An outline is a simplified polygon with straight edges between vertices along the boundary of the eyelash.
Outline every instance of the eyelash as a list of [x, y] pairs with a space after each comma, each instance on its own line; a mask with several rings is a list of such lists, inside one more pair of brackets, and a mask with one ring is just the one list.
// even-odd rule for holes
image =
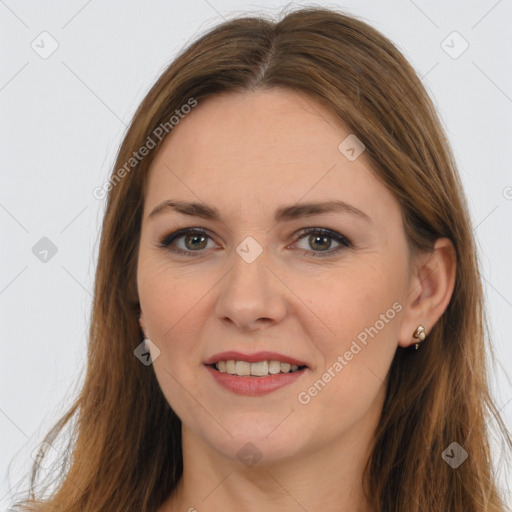
[[[318, 234], [332, 239], [341, 245], [332, 250], [326, 251], [315, 251], [303, 250], [306, 256], [321, 257], [327, 257], [339, 252], [344, 249], [352, 247], [351, 241], [339, 233], [325, 228], [310, 228], [300, 232], [300, 235], [296, 241], [301, 240], [307, 236], [313, 234]], [[171, 249], [170, 245], [178, 239], [190, 234], [196, 234], [205, 236], [212, 239], [205, 230], [197, 228], [184, 228], [166, 235], [161, 239], [157, 246], [163, 249], [169, 250], [174, 253], [192, 257], [195, 257], [194, 253], [200, 253], [204, 250], [192, 251], [186, 251], [179, 249]]]

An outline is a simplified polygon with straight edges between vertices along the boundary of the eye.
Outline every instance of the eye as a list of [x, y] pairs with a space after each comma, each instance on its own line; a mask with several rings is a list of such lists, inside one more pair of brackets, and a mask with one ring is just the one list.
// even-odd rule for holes
[[[305, 239], [309, 246], [318, 250], [305, 250], [305, 254], [308, 256], [321, 257], [326, 257], [352, 246], [351, 242], [345, 237], [339, 233], [325, 228], [311, 228], [302, 232], [302, 236], [299, 237], [299, 241]], [[331, 250], [332, 240], [339, 244], [338, 246]]]
[[[177, 254], [182, 254], [188, 256], [195, 256], [199, 253], [208, 248], [208, 241], [212, 241], [211, 237], [204, 229], [196, 228], [184, 228], [166, 235], [160, 241], [157, 246], [171, 251]], [[332, 255], [344, 249], [352, 246], [352, 243], [345, 237], [339, 233], [325, 228], [311, 228], [302, 231], [298, 241], [304, 240], [307, 236], [307, 242], [315, 251], [304, 249], [304, 253], [308, 256], [323, 257]], [[339, 245], [333, 249], [331, 249], [333, 239]]]
[[[211, 239], [205, 230], [196, 228], [186, 228], [174, 232], [167, 235], [159, 242], [158, 246], [164, 248], [168, 249], [175, 253], [182, 254], [189, 256], [195, 256], [194, 252], [198, 252], [207, 247], [207, 242]], [[170, 247], [174, 244], [182, 239], [183, 244], [182, 247]]]

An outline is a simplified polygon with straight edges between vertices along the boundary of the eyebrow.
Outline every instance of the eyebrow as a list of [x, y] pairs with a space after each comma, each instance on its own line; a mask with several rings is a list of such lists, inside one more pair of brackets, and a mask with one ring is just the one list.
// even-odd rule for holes
[[[274, 218], [276, 222], [288, 221], [304, 217], [334, 212], [349, 214], [360, 218], [371, 223], [372, 219], [367, 214], [350, 204], [340, 200], [330, 200], [332, 201], [302, 203], [278, 208], [275, 212]], [[222, 220], [219, 211], [215, 208], [202, 203], [178, 201], [169, 199], [161, 203], [154, 208], [148, 216], [149, 219], [153, 218], [158, 215], [172, 211], [191, 216], [218, 221]]]

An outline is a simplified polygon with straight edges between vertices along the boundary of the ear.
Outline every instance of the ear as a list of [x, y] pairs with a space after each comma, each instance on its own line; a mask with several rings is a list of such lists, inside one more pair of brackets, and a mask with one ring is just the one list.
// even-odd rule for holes
[[145, 338], [147, 338], [145, 328], [145, 321], [143, 317], [142, 310], [138, 315], [138, 320], [140, 328], [141, 329], [143, 333]]
[[419, 325], [423, 325], [427, 338], [433, 327], [445, 311], [450, 301], [454, 289], [456, 270], [456, 253], [452, 243], [448, 238], [441, 238], [436, 241], [432, 252], [420, 256], [415, 263], [413, 275], [411, 276], [409, 290], [406, 298], [403, 319], [397, 344], [404, 348], [419, 342], [412, 336]]

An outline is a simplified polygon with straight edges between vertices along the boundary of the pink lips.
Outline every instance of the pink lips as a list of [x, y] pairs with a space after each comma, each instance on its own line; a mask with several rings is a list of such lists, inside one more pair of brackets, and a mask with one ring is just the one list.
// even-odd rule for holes
[[[211, 366], [206, 366], [207, 370], [217, 383], [221, 386], [237, 394], [249, 396], [260, 396], [274, 391], [294, 382], [303, 376], [305, 372], [310, 371], [307, 367], [291, 373], [276, 374], [263, 377], [239, 376], [220, 372]], [[252, 362], [256, 362], [268, 360], [275, 360], [300, 366], [307, 366], [304, 362], [278, 353], [265, 351], [252, 354], [245, 354], [235, 351], [227, 351], [215, 355], [207, 359], [204, 363], [206, 365], [212, 365], [217, 362], [230, 360]]]

